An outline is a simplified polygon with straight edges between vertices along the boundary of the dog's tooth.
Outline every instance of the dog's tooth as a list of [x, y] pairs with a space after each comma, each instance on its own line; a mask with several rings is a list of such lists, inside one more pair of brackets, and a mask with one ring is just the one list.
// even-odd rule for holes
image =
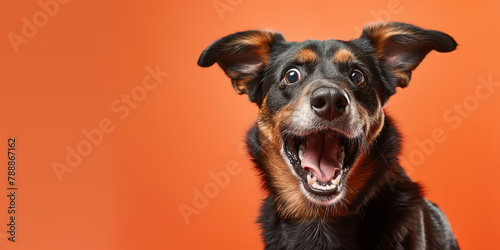
[[308, 182], [310, 186], [311, 184], [311, 186], [316, 183], [317, 180], [316, 177], [313, 176], [313, 177], [308, 176]]
[[302, 157], [304, 156], [304, 151], [306, 151], [306, 146], [304, 144], [300, 144], [299, 149], [299, 156], [302, 161]]
[[340, 182], [342, 173], [341, 173], [335, 178], [336, 179], [331, 182], [335, 185], [335, 186], [339, 184]]
[[331, 185], [329, 185], [325, 186], [325, 190], [331, 190], [335, 188], [337, 186], [333, 184]]

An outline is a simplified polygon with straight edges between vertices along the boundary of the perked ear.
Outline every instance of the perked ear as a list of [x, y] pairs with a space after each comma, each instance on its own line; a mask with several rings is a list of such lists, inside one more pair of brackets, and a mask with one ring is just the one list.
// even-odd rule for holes
[[222, 38], [214, 42], [203, 51], [198, 61], [198, 65], [202, 67], [208, 67], [217, 62], [231, 80], [233, 87], [238, 94], [248, 94], [251, 101], [256, 103], [256, 94], [258, 87], [258, 81], [262, 73], [269, 62], [272, 46], [276, 43], [284, 40], [282, 34], [277, 32], [258, 30], [251, 30], [233, 34]]
[[450, 52], [456, 49], [457, 44], [452, 37], [439, 31], [422, 29], [409, 24], [392, 22], [376, 24], [372, 26], [365, 27], [360, 38], [369, 39], [374, 48], [377, 59], [385, 72], [394, 93], [396, 87], [406, 87], [410, 81], [411, 73], [431, 50], [435, 50], [439, 52]]

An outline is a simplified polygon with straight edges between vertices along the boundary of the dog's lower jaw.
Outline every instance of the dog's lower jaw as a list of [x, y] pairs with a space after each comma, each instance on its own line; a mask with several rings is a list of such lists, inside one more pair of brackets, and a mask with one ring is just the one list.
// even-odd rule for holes
[[336, 210], [336, 206], [345, 198], [345, 192], [346, 191], [342, 190], [332, 199], [326, 200], [319, 200], [314, 197], [310, 194], [308, 192], [305, 188], [303, 183], [300, 183], [300, 188], [302, 192], [308, 200], [312, 203], [317, 203], [318, 205], [322, 205], [326, 206], [327, 210], [329, 209]]

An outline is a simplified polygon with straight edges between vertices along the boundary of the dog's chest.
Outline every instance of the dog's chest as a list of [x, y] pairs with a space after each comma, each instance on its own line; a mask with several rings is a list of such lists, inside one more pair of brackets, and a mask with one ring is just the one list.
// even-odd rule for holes
[[285, 243], [287, 249], [361, 249], [361, 239], [358, 237], [362, 234], [359, 230], [359, 222], [351, 220], [349, 224], [339, 221], [334, 223], [322, 222], [312, 222], [303, 224], [295, 223], [282, 223], [278, 229], [279, 233], [276, 235], [281, 235], [281, 242]]

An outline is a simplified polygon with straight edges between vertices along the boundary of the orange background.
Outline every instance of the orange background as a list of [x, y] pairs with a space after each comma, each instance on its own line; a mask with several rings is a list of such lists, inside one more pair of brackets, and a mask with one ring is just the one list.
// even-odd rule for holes
[[[500, 215], [499, 177], [500, 151], [500, 87], [494, 87], [487, 97], [477, 100], [476, 91], [483, 78], [499, 82], [500, 1], [422, 1], [398, 0], [353, 2], [341, 1], [255, 1], [233, 0], [178, 1], [70, 1], [62, 5], [45, 21], [38, 1], [0, 1], [0, 156], [0, 226], [0, 249], [260, 249], [262, 245], [256, 220], [263, 193], [259, 186], [257, 176], [242, 146], [245, 133], [255, 119], [257, 108], [246, 97], [236, 95], [224, 73], [216, 67], [205, 69], [197, 67], [196, 62], [201, 51], [214, 40], [237, 31], [259, 28], [268, 28], [282, 32], [287, 40], [326, 39], [356, 39], [365, 23], [380, 20], [401, 21], [450, 33], [459, 43], [458, 50], [448, 54], [431, 53], [414, 73], [409, 88], [400, 89], [385, 108], [397, 120], [405, 138], [403, 163], [411, 178], [425, 185], [427, 196], [444, 210], [463, 249], [499, 249]], [[7, 209], [7, 139], [11, 136], [17, 137], [17, 235], [15, 244], [6, 239]], [[66, 165], [67, 146], [74, 149], [86, 139], [81, 130], [98, 129], [103, 119], [112, 123], [113, 131], [104, 135], [100, 143], [59, 181], [53, 167], [55, 161]], [[125, 107], [120, 97], [139, 90], [149, 66], [169, 73], [158, 86], [146, 92], [127, 115], [111, 108], [115, 102]], [[22, 35], [24, 18], [38, 18], [38, 32], [14, 50], [8, 34]], [[440, 129], [446, 139], [424, 153], [417, 142], [428, 141], [435, 129]], [[225, 172], [228, 165], [240, 171], [233, 172], [227, 185], [217, 187], [211, 174]], [[209, 190], [211, 198], [194, 208], [197, 191]], [[187, 224], [178, 207], [186, 205], [196, 210]], [[454, 105], [463, 105], [469, 108], [461, 117], [454, 112]], [[214, 4], [226, 10], [219, 14]]]

